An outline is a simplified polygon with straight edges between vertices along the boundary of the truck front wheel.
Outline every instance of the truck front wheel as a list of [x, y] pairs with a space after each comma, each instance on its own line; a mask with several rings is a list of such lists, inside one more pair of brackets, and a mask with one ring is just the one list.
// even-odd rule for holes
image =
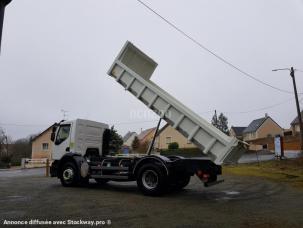
[[77, 170], [73, 162], [68, 162], [64, 164], [62, 170], [60, 177], [61, 184], [66, 187], [69, 187], [74, 186], [78, 183], [78, 179]]
[[154, 196], [162, 194], [166, 189], [166, 176], [165, 174], [159, 166], [152, 164], [146, 164], [141, 167], [138, 172], [137, 181], [138, 188], [146, 195]]

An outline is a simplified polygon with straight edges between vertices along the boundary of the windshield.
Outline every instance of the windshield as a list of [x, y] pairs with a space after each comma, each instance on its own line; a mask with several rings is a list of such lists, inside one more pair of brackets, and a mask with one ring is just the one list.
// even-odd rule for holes
[[57, 145], [61, 143], [67, 139], [69, 135], [70, 131], [70, 125], [61, 125], [58, 131], [55, 143]]

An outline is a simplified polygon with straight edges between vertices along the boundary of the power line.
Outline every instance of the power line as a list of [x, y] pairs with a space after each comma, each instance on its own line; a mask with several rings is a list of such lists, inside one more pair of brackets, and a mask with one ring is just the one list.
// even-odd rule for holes
[[122, 122], [118, 123], [114, 123], [111, 125], [123, 125], [134, 124], [145, 123], [149, 123], [156, 122], [159, 120], [157, 119], [153, 120], [150, 120], [136, 121]]
[[[15, 123], [0, 123], [0, 126], [5, 126], [22, 127], [46, 127], [51, 125], [49, 124], [31, 124]], [[158, 119], [154, 119], [156, 120], [150, 120], [134, 121], [124, 122], [112, 123], [112, 125], [122, 125], [142, 123], [150, 123], [158, 121]]]
[[[289, 98], [289, 99], [283, 101], [275, 104], [271, 105], [256, 109], [249, 110], [245, 111], [233, 112], [224, 112], [220, 110], [221, 112], [229, 114], [246, 114], [260, 111], [270, 109], [281, 105], [287, 103], [292, 100], [293, 100], [293, 98]], [[303, 98], [301, 99], [302, 101], [303, 99]]]
[[[245, 114], [253, 112], [261, 111], [263, 110], [270, 109], [288, 102], [294, 98], [290, 98], [288, 99], [278, 103], [260, 108], [246, 111], [234, 112], [218, 110], [219, 111], [224, 113], [237, 114]], [[46, 127], [50, 125], [48, 124], [33, 124], [15, 123], [0, 123], [0, 126], [5, 126], [24, 127]], [[155, 120], [150, 120], [134, 121], [130, 121], [114, 123], [110, 124], [111, 125], [127, 125], [131, 124], [150, 123], [154, 123], [158, 121], [158, 119], [153, 119]], [[198, 112], [198, 114], [204, 114], [213, 112], [215, 110], [207, 110], [209, 111]], [[303, 96], [300, 100], [301, 103], [303, 100]]]
[[0, 123], [0, 125], [4, 126], [8, 126], [23, 127], [46, 127], [50, 125], [45, 124], [28, 124], [12, 123]]
[[172, 27], [177, 31], [187, 38], [193, 42], [201, 48], [209, 53], [227, 65], [246, 76], [262, 84], [271, 88], [279, 91], [284, 93], [293, 94], [293, 92], [279, 88], [261, 80], [251, 74], [246, 72], [233, 64], [227, 60], [217, 54], [213, 51], [208, 48], [191, 36], [182, 30], [177, 26], [161, 15], [141, 0], [135, 0], [138, 2], [150, 11], [159, 17], [165, 22]]

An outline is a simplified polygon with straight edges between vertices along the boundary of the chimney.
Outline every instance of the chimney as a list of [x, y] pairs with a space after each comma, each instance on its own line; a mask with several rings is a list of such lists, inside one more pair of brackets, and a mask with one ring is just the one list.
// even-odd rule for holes
[[268, 113], [265, 113], [265, 117], [267, 118], [268, 117]]

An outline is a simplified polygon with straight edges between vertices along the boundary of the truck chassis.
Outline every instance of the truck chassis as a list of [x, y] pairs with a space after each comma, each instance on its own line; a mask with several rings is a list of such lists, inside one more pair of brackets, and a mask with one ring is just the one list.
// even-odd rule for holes
[[97, 183], [104, 184], [109, 181], [136, 181], [139, 189], [146, 195], [159, 195], [172, 190], [179, 190], [183, 188], [189, 183], [191, 176], [196, 174], [204, 183], [205, 187], [222, 182], [217, 180], [217, 176], [221, 174], [221, 166], [217, 165], [207, 158], [186, 158], [178, 156], [167, 156], [155, 155], [118, 157], [114, 156], [96, 157], [85, 157], [72, 153], [67, 153], [59, 160], [54, 161], [51, 167], [51, 176], [59, 178], [63, 186], [69, 187], [79, 185], [88, 184], [89, 179], [95, 179]]

